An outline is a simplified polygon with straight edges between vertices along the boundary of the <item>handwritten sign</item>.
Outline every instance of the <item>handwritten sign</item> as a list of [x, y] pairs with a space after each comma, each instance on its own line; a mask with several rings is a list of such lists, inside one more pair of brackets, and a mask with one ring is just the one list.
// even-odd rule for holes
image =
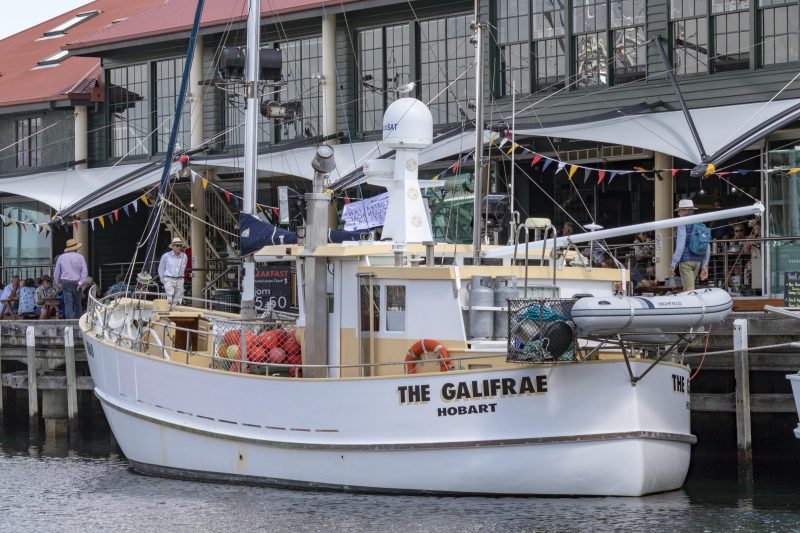
[[264, 309], [289, 310], [291, 303], [291, 271], [290, 266], [265, 265], [256, 267], [255, 276], [255, 303], [256, 307]]
[[784, 278], [784, 307], [800, 307], [800, 272], [795, 271], [791, 272], [787, 271]]
[[351, 231], [369, 229], [383, 225], [385, 220], [389, 197], [389, 193], [385, 193], [360, 201], [352, 202], [343, 206], [342, 218], [344, 223], [344, 230]]

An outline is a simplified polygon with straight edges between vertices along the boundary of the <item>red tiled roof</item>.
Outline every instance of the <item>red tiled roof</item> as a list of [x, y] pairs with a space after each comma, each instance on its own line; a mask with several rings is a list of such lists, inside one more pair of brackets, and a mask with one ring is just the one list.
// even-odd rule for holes
[[[161, 5], [155, 7], [112, 27], [104, 28], [90, 35], [76, 39], [72, 39], [65, 48], [77, 51], [81, 49], [124, 42], [142, 38], [165, 35], [188, 31], [192, 26], [197, 0], [162, 0]], [[247, 13], [248, 0], [205, 0], [201, 23], [202, 29], [245, 20]], [[262, 21], [273, 22], [271, 18], [277, 15], [314, 9], [326, 6], [334, 8], [344, 3], [350, 3], [357, 0], [269, 0], [261, 0]]]
[[[113, 28], [112, 21], [135, 16], [162, 3], [166, 0], [96, 0], [1, 40], [0, 45], [0, 106], [6, 106], [60, 100], [70, 97], [75, 98], [87, 97], [100, 72], [100, 64], [97, 58], [68, 56], [57, 66], [36, 68], [39, 61], [58, 53], [67, 42], [83, 39], [100, 31], [105, 27]], [[100, 9], [100, 14], [90, 18], [68, 30], [63, 37], [38, 40], [46, 32], [74, 18], [76, 14]]]

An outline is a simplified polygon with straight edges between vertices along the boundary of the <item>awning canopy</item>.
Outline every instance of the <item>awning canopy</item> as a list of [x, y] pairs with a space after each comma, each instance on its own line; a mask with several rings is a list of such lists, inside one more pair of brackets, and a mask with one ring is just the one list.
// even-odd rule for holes
[[[681, 111], [662, 112], [626, 115], [610, 119], [550, 127], [516, 128], [516, 136], [547, 136], [631, 146], [665, 153], [698, 164], [702, 161], [685, 118]], [[800, 101], [799, 99], [702, 108], [690, 110], [701, 140], [707, 154], [712, 154], [727, 143], [762, 122], [767, 120]]]
[[0, 179], [0, 193], [5, 193], [22, 196], [44, 203], [57, 211], [83, 198], [107, 184], [121, 177], [136, 171], [145, 166], [140, 164], [129, 164], [110, 167], [102, 167], [89, 169], [56, 171], [24, 175]]

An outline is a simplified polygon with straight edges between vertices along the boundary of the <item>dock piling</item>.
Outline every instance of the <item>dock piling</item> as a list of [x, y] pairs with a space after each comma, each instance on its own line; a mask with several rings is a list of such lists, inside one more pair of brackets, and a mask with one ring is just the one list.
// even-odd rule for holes
[[738, 473], [740, 480], [746, 483], [752, 483], [753, 478], [752, 461], [752, 446], [749, 373], [748, 346], [748, 323], [746, 319], [735, 319], [733, 325], [734, 368], [736, 385], [735, 394], [737, 441], [737, 457]]
[[38, 429], [38, 416], [39, 412], [36, 359], [35, 344], [35, 331], [33, 326], [28, 326], [26, 330], [27, 363], [28, 381], [28, 393], [29, 421], [31, 433], [36, 433]]
[[65, 363], [66, 377], [69, 430], [70, 434], [74, 434], [77, 430], [78, 420], [77, 414], [78, 409], [77, 402], [77, 384], [75, 358], [73, 328], [67, 325], [64, 329]]

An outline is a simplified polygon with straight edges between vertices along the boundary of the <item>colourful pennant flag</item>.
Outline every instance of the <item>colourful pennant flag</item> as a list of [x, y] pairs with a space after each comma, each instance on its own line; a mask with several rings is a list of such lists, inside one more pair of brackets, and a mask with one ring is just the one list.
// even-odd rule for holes
[[641, 173], [647, 172], [648, 171], [644, 168], [640, 166], [634, 166], [634, 170]]
[[507, 155], [511, 155], [515, 150], [517, 148], [520, 146], [518, 143], [513, 143], [511, 147], [507, 150]]
[[675, 169], [671, 169], [671, 173], [672, 177], [674, 177], [679, 173], [681, 169], [673, 168]]
[[[704, 176], [707, 176], [715, 173], [716, 169], [714, 165], [712, 163], [708, 163]], [[797, 170], [800, 171], [800, 169]]]
[[118, 221], [119, 219], [119, 209], [116, 209], [113, 211], [114, 219]]
[[138, 212], [138, 202], [139, 201], [135, 200], [131, 202], [131, 204], [134, 208], [134, 210], [137, 214]]
[[90, 225], [93, 232], [95, 228], [94, 229], [95, 223], [95, 219], [91, 218], [93, 219], [89, 219]]
[[545, 161], [542, 168], [542, 172], [544, 172], [553, 162], [553, 160], [549, 158], [545, 158]]
[[586, 184], [588, 180], [593, 169], [589, 168], [590, 167], [585, 167], [584, 170], [584, 182], [582, 183]]
[[531, 162], [531, 164], [530, 166], [532, 167], [542, 160], [542, 157], [539, 153], [535, 154]]
[[231, 201], [231, 194], [229, 191], [225, 190], [224, 189], [225, 198], [226, 196], [226, 201], [229, 202]]
[[800, 172], [800, 168], [790, 168], [787, 174], [794, 174]]
[[206, 190], [208, 185], [208, 181], [206, 178], [202, 178], [202, 186], [204, 190]]
[[558, 164], [556, 172], [556, 174], [564, 169], [566, 165], [566, 163], [562, 161], [559, 161]]
[[577, 170], [578, 167], [575, 165], [570, 165], [570, 167], [568, 171], [568, 179], [571, 180], [572, 180], [573, 176]]
[[129, 211], [130, 204], [126, 204], [123, 208], [123, 210], [126, 216], [130, 216]]
[[598, 186], [601, 184], [605, 177], [606, 173], [606, 171], [602, 169], [599, 169], [598, 172], [598, 179], [597, 184]]
[[746, 169], [740, 169], [736, 172], [743, 176], [747, 174], [750, 171]]
[[102, 228], [105, 228], [105, 223], [104, 216], [102, 215], [98, 217], [98, 219]]
[[78, 220], [74, 220], [73, 223], [73, 229], [76, 233], [79, 229], [79, 222]]
[[613, 181], [613, 180], [619, 172], [617, 171], [610, 171], [610, 175], [608, 184], [611, 185], [611, 184]]
[[144, 205], [149, 206], [149, 202], [147, 197], [146, 195], [142, 195], [140, 198], [140, 199]]
[[454, 174], [457, 173], [458, 170], [460, 165], [461, 160], [460, 159], [454, 163], [450, 168], [450, 169]]

